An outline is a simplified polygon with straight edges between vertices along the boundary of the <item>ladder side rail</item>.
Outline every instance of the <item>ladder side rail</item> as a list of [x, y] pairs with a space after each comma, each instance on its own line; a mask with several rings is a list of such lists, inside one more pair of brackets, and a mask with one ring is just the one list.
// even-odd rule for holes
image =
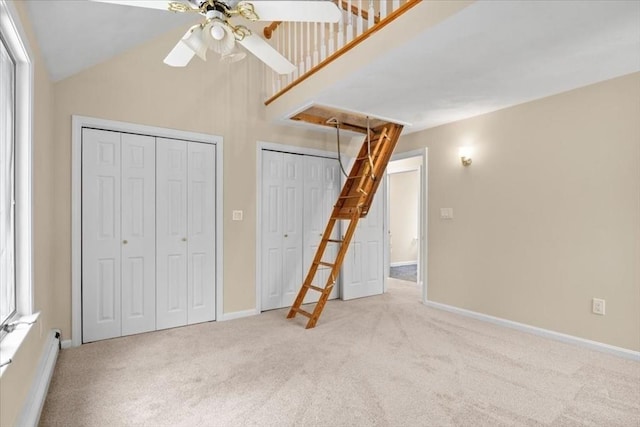
[[[349, 221], [350, 222], [346, 232], [342, 240], [343, 240], [342, 244], [339, 250], [331, 273], [337, 278], [337, 274], [342, 265], [350, 244], [352, 238], [355, 233], [360, 217], [359, 213], [355, 213]], [[329, 296], [329, 292], [326, 291], [326, 285], [325, 290], [322, 294], [314, 309], [313, 313], [306, 326], [306, 329], [314, 328], [324, 308]]]
[[296, 312], [293, 308], [299, 308], [303, 302], [307, 292], [311, 285], [324, 255], [328, 241], [338, 220], [331, 218], [328, 223], [316, 252], [310, 268], [293, 305], [287, 316], [287, 318], [295, 317]]

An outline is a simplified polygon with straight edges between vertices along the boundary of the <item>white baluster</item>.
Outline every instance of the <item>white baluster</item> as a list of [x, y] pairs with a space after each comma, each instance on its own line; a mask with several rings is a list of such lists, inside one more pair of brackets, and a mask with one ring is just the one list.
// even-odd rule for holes
[[306, 35], [307, 39], [307, 48], [305, 60], [305, 72], [308, 72], [311, 68], [312, 64], [311, 51], [311, 23], [309, 22], [308, 21], [306, 25], [307, 29]]
[[337, 51], [343, 48], [345, 43], [344, 34], [344, 15], [343, 13], [338, 23], [337, 42], [336, 51]]
[[317, 66], [319, 62], [319, 50], [318, 46], [319, 42], [318, 37], [318, 29], [319, 23], [314, 23], [314, 41], [313, 62], [313, 67]]
[[[327, 51], [326, 44], [327, 42], [325, 36], [325, 28], [327, 24], [323, 23], [321, 23], [320, 26], [321, 31], [320, 36], [321, 41], [320, 50], [320, 61], [324, 61], [326, 59], [327, 55]], [[332, 40], [332, 36], [329, 40], [330, 43], [332, 43], [333, 39]], [[330, 34], [332, 34], [331, 29], [329, 30]], [[331, 25], [333, 24], [328, 24], [329, 25], [333, 26]]]
[[362, 34], [364, 30], [364, 24], [363, 13], [362, 0], [358, 0], [358, 5], [357, 26], [357, 36], [363, 35]]
[[299, 29], [298, 33], [299, 41], [298, 64], [299, 76], [301, 76], [305, 73], [304, 52], [304, 41], [303, 43], [304, 35], [304, 31], [303, 24], [301, 21], [299, 24]]
[[397, 10], [400, 6], [400, 0], [393, 0], [392, 3], [392, 11], [393, 11]]
[[[284, 47], [282, 41], [283, 40], [282, 35], [284, 28], [282, 28], [280, 32], [279, 30], [275, 35], [276, 35], [276, 48], [280, 53], [284, 55]], [[274, 74], [277, 76], [275, 92], [276, 93], [280, 92], [282, 80], [280, 75], [276, 73]]]
[[348, 16], [346, 32], [346, 43], [352, 42], [353, 38], [353, 16], [351, 8], [352, 6], [352, 0], [348, 0], [348, 8], [347, 12]]
[[[298, 23], [292, 23], [293, 29], [293, 60], [292, 62], [294, 65], [298, 63], [298, 51], [297, 47], [298, 43], [297, 36], [297, 29]], [[296, 66], [293, 72], [293, 80], [297, 80], [299, 76], [299, 70]]]
[[380, 3], [380, 20], [384, 19], [387, 15], [387, 0], [381, 0]]
[[367, 29], [372, 29], [375, 24], [375, 11], [374, 7], [373, 0], [369, 0], [368, 17], [368, 22]]
[[[335, 40], [336, 42], [334, 35], [336, 31], [333, 23], [330, 24], [330, 30], [328, 42], [328, 48], [327, 53], [328, 55], [332, 55], [335, 51]], [[340, 22], [336, 23], [336, 26], [340, 26]]]

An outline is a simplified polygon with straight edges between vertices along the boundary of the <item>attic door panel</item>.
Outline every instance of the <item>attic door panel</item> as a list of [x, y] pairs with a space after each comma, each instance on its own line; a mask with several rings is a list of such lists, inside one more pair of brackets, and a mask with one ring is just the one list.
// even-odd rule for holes
[[121, 197], [120, 193], [121, 179], [120, 134], [90, 129], [82, 129], [82, 234], [83, 238], [82, 257], [82, 301], [83, 343], [120, 336], [121, 332], [121, 244], [120, 223]]

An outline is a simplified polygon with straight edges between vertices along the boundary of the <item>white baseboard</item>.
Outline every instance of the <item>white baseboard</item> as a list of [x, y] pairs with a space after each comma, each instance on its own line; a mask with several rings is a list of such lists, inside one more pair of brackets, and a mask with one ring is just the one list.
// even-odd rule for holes
[[256, 309], [248, 309], [250, 310], [239, 311], [227, 313], [223, 313], [220, 319], [218, 320], [223, 321], [232, 320], [240, 318], [252, 316], [260, 314], [260, 312]]
[[72, 347], [73, 345], [72, 340], [62, 340], [61, 343], [61, 348], [63, 349], [67, 349]]
[[578, 337], [525, 324], [480, 313], [444, 304], [431, 301], [426, 301], [425, 305], [434, 308], [439, 309], [472, 318], [529, 333], [562, 342], [572, 344], [629, 359], [637, 361], [640, 361], [640, 352]]
[[411, 265], [417, 265], [417, 261], [405, 261], [401, 262], [396, 262], [390, 263], [390, 267], [408, 266]]
[[35, 376], [27, 398], [18, 422], [16, 425], [20, 427], [26, 427], [37, 426], [47, 393], [56, 362], [60, 343], [59, 338], [55, 336], [61, 332], [58, 330], [51, 330], [49, 335], [39, 362]]

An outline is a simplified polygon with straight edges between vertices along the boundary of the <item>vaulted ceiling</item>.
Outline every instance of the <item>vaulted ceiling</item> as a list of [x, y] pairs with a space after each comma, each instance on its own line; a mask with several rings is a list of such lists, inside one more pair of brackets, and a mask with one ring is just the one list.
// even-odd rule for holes
[[[481, 114], [634, 72], [640, 71], [640, 2], [636, 1], [479, 1], [415, 37], [332, 85], [317, 91], [316, 102], [406, 122], [413, 131]], [[28, 0], [28, 6], [48, 69], [54, 81], [63, 79], [176, 27], [187, 27], [194, 22], [194, 17], [154, 10], [86, 1]]]

